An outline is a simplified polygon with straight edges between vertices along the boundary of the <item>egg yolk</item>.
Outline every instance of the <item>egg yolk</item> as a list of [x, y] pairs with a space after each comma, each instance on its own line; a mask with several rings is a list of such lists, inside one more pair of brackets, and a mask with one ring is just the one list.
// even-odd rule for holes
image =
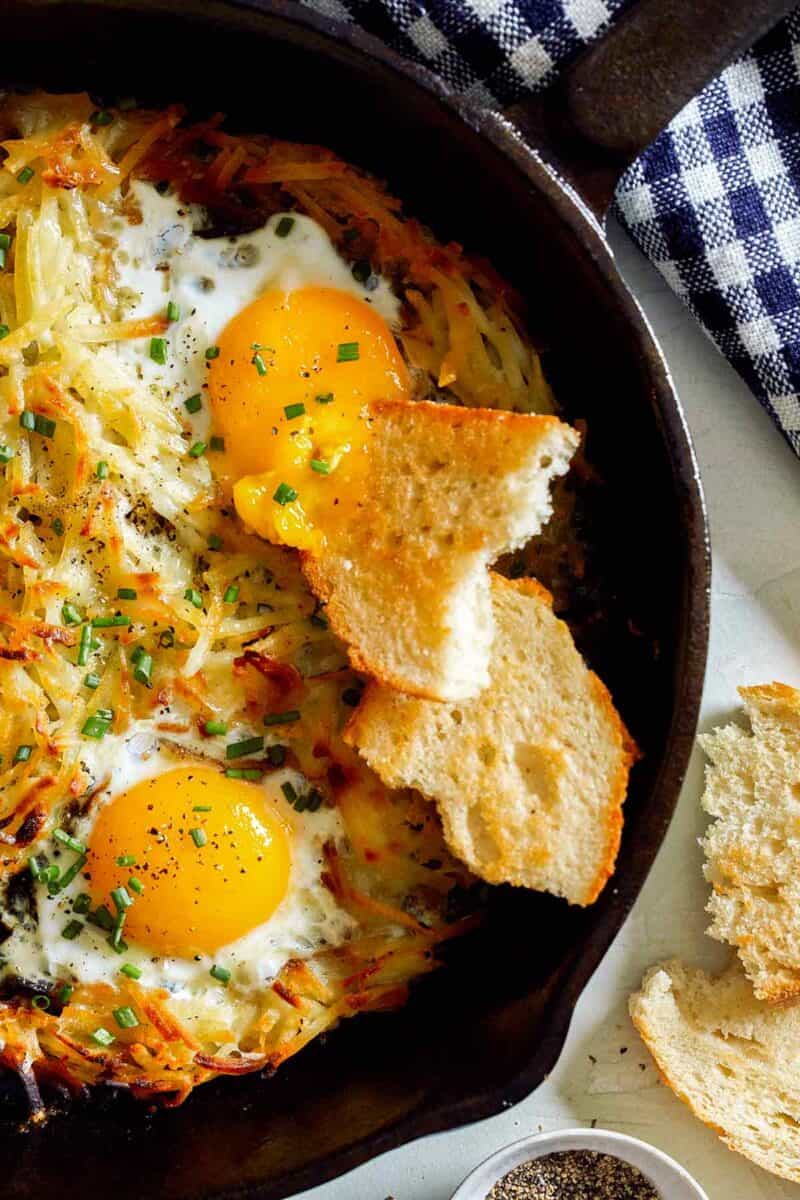
[[239, 313], [226, 327], [219, 340], [219, 354], [209, 364], [209, 387], [215, 432], [224, 438], [225, 450], [219, 458], [220, 474], [232, 485], [236, 509], [244, 522], [268, 540], [314, 550], [336, 525], [350, 515], [362, 494], [368, 454], [369, 425], [367, 405], [375, 400], [404, 398], [408, 393], [408, 371], [388, 325], [374, 308], [358, 297], [331, 288], [309, 287], [290, 292], [269, 291]]
[[91, 836], [86, 870], [94, 902], [117, 912], [111, 892], [124, 886], [132, 902], [126, 910], [123, 937], [161, 954], [187, 956], [198, 952], [212, 953], [270, 918], [286, 892], [291, 864], [287, 828], [259, 785], [228, 778], [208, 766], [190, 766], [175, 769], [143, 781], [113, 798], [99, 813]]

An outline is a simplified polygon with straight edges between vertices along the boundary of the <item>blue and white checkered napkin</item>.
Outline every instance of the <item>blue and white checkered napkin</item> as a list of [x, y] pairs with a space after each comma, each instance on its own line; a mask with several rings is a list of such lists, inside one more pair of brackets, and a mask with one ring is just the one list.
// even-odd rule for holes
[[[773, 417], [794, 451], [800, 455], [800, 8], [693, 100], [623, 177], [616, 194], [616, 212], [644, 253], [651, 259]], [[403, 54], [422, 62], [475, 103], [499, 107], [549, 83], [578, 49], [604, 31], [627, 0], [352, 0], [304, 0], [319, 12], [356, 22]]]

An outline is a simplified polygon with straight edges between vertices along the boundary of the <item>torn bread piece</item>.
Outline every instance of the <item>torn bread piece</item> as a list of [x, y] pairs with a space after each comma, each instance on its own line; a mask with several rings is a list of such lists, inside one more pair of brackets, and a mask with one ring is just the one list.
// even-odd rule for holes
[[390, 787], [413, 787], [436, 802], [450, 848], [471, 870], [493, 884], [503, 882], [551, 892], [581, 906], [594, 902], [613, 869], [622, 829], [622, 808], [635, 749], [604, 685], [586, 666], [565, 623], [553, 615], [549, 593], [533, 580], [510, 581], [491, 573], [491, 598], [497, 631], [492, 653], [489, 687], [469, 703], [441, 704], [402, 696], [374, 682], [369, 685], [344, 734]]
[[330, 625], [348, 646], [352, 665], [391, 687], [415, 696], [454, 701], [477, 695], [486, 684], [494, 630], [487, 568], [505, 551], [520, 547], [543, 527], [551, 513], [550, 482], [566, 471], [580, 435], [554, 417], [476, 409], [425, 402], [386, 402], [370, 406], [369, 472], [364, 482], [364, 500], [318, 552], [303, 554], [303, 566], [312, 589], [326, 605]]
[[800, 1058], [800, 1008], [774, 1009], [756, 998], [739, 964], [735, 961], [717, 978], [673, 960], [650, 970], [629, 1003], [632, 1020], [651, 1053], [664, 1080], [680, 1099], [730, 1147], [769, 1172], [800, 1183], [800, 1077], [795, 1066]]
[[713, 889], [707, 908], [712, 917], [709, 934], [735, 947], [758, 997], [777, 1004], [800, 996], [800, 742], [800, 691], [779, 683], [739, 689], [753, 732], [730, 723], [699, 739], [712, 764], [707, 769], [703, 806], [714, 819], [702, 843], [706, 856], [705, 874]]

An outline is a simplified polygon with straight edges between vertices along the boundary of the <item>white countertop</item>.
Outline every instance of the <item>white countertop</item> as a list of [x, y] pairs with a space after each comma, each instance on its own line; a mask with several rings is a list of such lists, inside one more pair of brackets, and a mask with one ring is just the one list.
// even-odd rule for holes
[[[465, 1174], [493, 1151], [527, 1133], [589, 1123], [632, 1134], [663, 1149], [683, 1163], [707, 1190], [710, 1200], [800, 1200], [800, 1187], [775, 1179], [726, 1149], [658, 1080], [647, 1053], [627, 1018], [626, 1000], [652, 962], [674, 955], [711, 967], [722, 960], [723, 950], [704, 935], [706, 894], [697, 839], [704, 825], [699, 809], [703, 765], [699, 750], [694, 757], [671, 828], [634, 910], [580, 1000], [567, 1042], [555, 1071], [535, 1093], [504, 1114], [459, 1130], [417, 1141], [377, 1159], [338, 1180], [301, 1194], [308, 1200], [448, 1200]], [[617, 229], [611, 236], [624, 275], [646, 311], [666, 355], [689, 422], [701, 468], [711, 522], [714, 568], [710, 651], [700, 728], [724, 721], [737, 704], [737, 685], [780, 680], [800, 687], [800, 465], [763, 410], [649, 264]]]

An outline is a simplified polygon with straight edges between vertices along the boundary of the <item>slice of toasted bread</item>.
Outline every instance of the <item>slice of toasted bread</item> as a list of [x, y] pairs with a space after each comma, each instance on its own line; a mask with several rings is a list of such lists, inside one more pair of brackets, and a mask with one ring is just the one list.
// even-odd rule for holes
[[551, 892], [580, 906], [596, 899], [613, 868], [620, 839], [623, 803], [634, 747], [604, 685], [585, 665], [565, 624], [553, 615], [549, 594], [532, 580], [509, 581], [492, 573], [491, 596], [497, 630], [492, 655], [489, 686], [473, 701], [445, 705], [404, 696], [371, 683], [344, 734], [390, 787], [411, 786], [436, 801], [451, 850], [477, 874], [492, 883], [505, 882]]
[[758, 996], [775, 1004], [800, 996], [800, 691], [777, 683], [739, 689], [753, 733], [731, 723], [699, 739], [710, 760], [702, 806], [716, 819], [708, 829], [703, 844], [707, 860], [704, 872], [713, 889], [707, 908], [713, 919], [709, 931], [716, 938], [734, 945]]
[[427, 402], [387, 402], [371, 405], [370, 462], [363, 503], [320, 554], [303, 554], [304, 569], [313, 590], [326, 605], [329, 622], [348, 647], [354, 667], [407, 694], [456, 701], [475, 695], [486, 685], [493, 628], [487, 569], [502, 552], [518, 547], [541, 529], [551, 513], [549, 481], [566, 471], [580, 436], [554, 417], [465, 408]]
[[800, 1183], [800, 1078], [796, 1065], [800, 1057], [800, 1008], [774, 1009], [756, 998], [739, 964], [734, 959], [730, 967], [717, 978], [673, 960], [648, 971], [641, 988], [630, 1000], [631, 1017], [669, 1087], [733, 1149], [772, 1173]]

